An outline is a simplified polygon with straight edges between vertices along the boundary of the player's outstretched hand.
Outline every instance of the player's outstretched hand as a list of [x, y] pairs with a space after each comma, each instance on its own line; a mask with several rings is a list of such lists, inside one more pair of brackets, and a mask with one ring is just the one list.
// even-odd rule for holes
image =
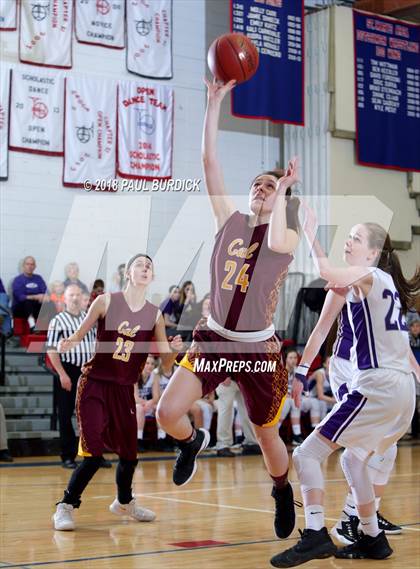
[[337, 294], [345, 298], [350, 289], [350, 287], [344, 287], [338, 286], [330, 281], [325, 285], [324, 290], [327, 290], [325, 291], [331, 290], [336, 294]]
[[203, 79], [207, 87], [208, 100], [209, 104], [211, 102], [221, 103], [226, 94], [232, 90], [236, 84], [236, 80], [232, 80], [226, 83], [223, 83], [215, 79], [211, 82], [206, 78]]
[[318, 228], [318, 221], [315, 212], [308, 204], [305, 200], [301, 198], [300, 201], [305, 213], [305, 217], [304, 222], [302, 227], [305, 234], [309, 242], [313, 242], [315, 238]]
[[180, 335], [176, 335], [170, 342], [170, 347], [172, 351], [178, 352], [182, 351], [183, 347], [183, 343], [182, 338]]
[[291, 396], [297, 408], [300, 408], [301, 404], [301, 398], [303, 390], [303, 385], [302, 381], [301, 381], [296, 378], [294, 378], [292, 384]]
[[289, 162], [285, 173], [282, 177], [278, 179], [276, 188], [278, 192], [284, 194], [288, 188], [295, 184], [300, 182], [299, 171], [299, 160], [297, 156], [292, 158]]

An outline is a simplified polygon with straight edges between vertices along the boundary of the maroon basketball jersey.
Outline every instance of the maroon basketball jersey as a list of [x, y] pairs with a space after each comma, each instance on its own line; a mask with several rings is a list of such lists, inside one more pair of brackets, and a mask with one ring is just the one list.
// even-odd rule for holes
[[211, 262], [211, 314], [215, 321], [229, 330], [241, 332], [262, 330], [271, 325], [276, 307], [279, 291], [288, 271], [288, 267], [293, 259], [292, 255], [275, 253], [269, 249], [267, 244], [268, 232], [268, 223], [249, 228], [249, 216], [235, 211], [216, 235]]
[[109, 381], [123, 385], [137, 384], [149, 352], [150, 342], [153, 336], [158, 310], [156, 306], [147, 301], [141, 310], [134, 312], [129, 308], [122, 292], [111, 294], [111, 300], [105, 317], [98, 320], [97, 337], [95, 354], [81, 370], [90, 378], [101, 381]]

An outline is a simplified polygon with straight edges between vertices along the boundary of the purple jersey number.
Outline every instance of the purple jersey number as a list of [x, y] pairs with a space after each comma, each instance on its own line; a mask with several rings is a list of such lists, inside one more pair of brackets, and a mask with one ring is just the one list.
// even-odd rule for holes
[[408, 329], [403, 317], [401, 305], [398, 309], [398, 319], [393, 318], [395, 305], [395, 301], [400, 305], [400, 298], [398, 292], [393, 293], [390, 289], [385, 289], [383, 292], [383, 298], [385, 299], [389, 297], [391, 301], [390, 307], [387, 314], [385, 318], [385, 324], [386, 330], [400, 330], [407, 331]]

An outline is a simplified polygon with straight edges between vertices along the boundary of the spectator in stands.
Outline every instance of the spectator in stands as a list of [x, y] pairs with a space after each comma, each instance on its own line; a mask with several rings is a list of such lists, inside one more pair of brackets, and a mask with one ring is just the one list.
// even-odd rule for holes
[[[57, 349], [58, 344], [61, 339], [66, 339], [76, 332], [87, 314], [81, 310], [81, 290], [79, 286], [73, 284], [66, 287], [64, 295], [65, 310], [54, 317], [51, 321], [48, 329], [47, 352], [51, 362], [58, 375], [58, 412], [60, 436], [62, 467], [72, 469], [77, 467], [75, 460], [77, 453], [78, 441], [73, 428], [72, 419], [75, 406], [77, 383], [81, 373], [81, 367], [90, 359], [95, 341], [95, 331], [90, 331], [78, 346], [65, 353], [58, 354]], [[103, 461], [103, 466], [112, 466], [108, 461]]]
[[90, 307], [90, 306], [96, 298], [105, 292], [105, 284], [103, 280], [101, 279], [96, 279], [94, 282], [90, 296], [88, 307]]
[[309, 379], [309, 392], [310, 396], [318, 400], [320, 420], [322, 419], [332, 408], [336, 402], [335, 398], [334, 398], [329, 380], [329, 373], [328, 375], [330, 357], [328, 356], [324, 358], [323, 367], [315, 371]]
[[89, 306], [90, 300], [90, 294], [85, 292], [82, 292], [81, 306], [81, 310], [87, 312]]
[[181, 288], [179, 309], [177, 317], [182, 327], [189, 330], [192, 330], [191, 325], [191, 318], [194, 318], [194, 310], [196, 306], [196, 294], [194, 284], [190, 281], [185, 281]]
[[117, 272], [113, 275], [111, 284], [109, 292], [113, 293], [114, 292], [119, 292], [123, 290], [123, 288], [125, 281], [125, 263], [121, 263], [117, 268]]
[[216, 447], [218, 456], [227, 457], [235, 456], [231, 449], [234, 443], [233, 439], [234, 403], [236, 401], [241, 424], [244, 435], [244, 439], [242, 443], [242, 455], [262, 454], [256, 439], [252, 424], [249, 419], [244, 400], [238, 385], [232, 378], [228, 378], [216, 388], [216, 393], [218, 397], [216, 402], [218, 415], [217, 420], [217, 442]]
[[177, 331], [177, 325], [180, 312], [180, 290], [178, 286], [172, 285], [169, 289], [169, 295], [160, 305], [160, 309], [163, 315], [165, 323], [166, 333], [168, 337], [176, 335]]
[[64, 296], [65, 285], [62, 281], [56, 280], [51, 283], [49, 288], [50, 292], [50, 299], [54, 304], [56, 308], [57, 314], [65, 309]]
[[134, 386], [134, 393], [136, 404], [138, 450], [144, 450], [143, 441], [144, 429], [145, 421], [147, 416], [154, 416], [154, 411], [156, 407], [157, 401], [154, 400], [152, 388], [154, 376], [153, 371], [156, 365], [156, 358], [151, 354], [149, 354], [144, 367], [138, 384]]
[[214, 390], [199, 400], [195, 401], [189, 411], [189, 414], [196, 429], [203, 428], [210, 432], [213, 415], [215, 408], [214, 403], [215, 397]]
[[6, 422], [4, 410], [0, 403], [0, 462], [13, 462], [13, 459], [8, 449], [7, 441], [7, 437]]
[[[153, 402], [155, 402], [156, 406], [169, 382], [175, 368], [168, 369], [164, 368], [163, 364], [162, 363], [153, 371], [152, 394]], [[158, 450], [167, 451], [173, 450], [174, 445], [172, 439], [169, 438], [164, 430], [163, 430], [158, 423], [157, 437], [158, 435]]]
[[89, 292], [87, 287], [79, 278], [79, 265], [75, 262], [71, 262], [66, 265], [65, 270], [65, 274], [66, 278], [64, 282], [64, 286], [65, 288], [71, 284], [78, 285], [82, 292]]
[[13, 298], [12, 309], [14, 317], [27, 319], [31, 329], [35, 328], [35, 322], [39, 315], [41, 308], [43, 302], [49, 300], [47, 293], [47, 286], [42, 276], [35, 274], [36, 264], [35, 258], [31, 256], [27, 256], [23, 259], [22, 268], [22, 273], [15, 278], [12, 284]]
[[312, 428], [315, 428], [319, 422], [319, 418], [320, 414], [318, 401], [314, 398], [312, 398], [302, 395], [301, 400], [301, 407], [297, 408], [291, 396], [292, 383], [294, 378], [294, 371], [298, 362], [298, 352], [294, 349], [289, 349], [286, 354], [286, 362], [285, 366], [288, 373], [288, 393], [283, 405], [281, 413], [280, 420], [278, 424], [279, 428], [286, 417], [290, 413], [292, 432], [292, 445], [300, 445], [303, 441], [301, 426], [300, 422], [301, 412], [310, 412], [311, 424]]
[[2, 280], [0, 278], [0, 333], [7, 338], [12, 335], [12, 330], [11, 319], [12, 313], [9, 307], [10, 303], [9, 298], [4, 287]]
[[[407, 315], [407, 320], [409, 324], [409, 334], [410, 346], [418, 363], [420, 363], [420, 317], [418, 313]], [[416, 402], [415, 409], [411, 425], [411, 435], [414, 439], [419, 437], [420, 409], [420, 383], [413, 377], [416, 388]]]

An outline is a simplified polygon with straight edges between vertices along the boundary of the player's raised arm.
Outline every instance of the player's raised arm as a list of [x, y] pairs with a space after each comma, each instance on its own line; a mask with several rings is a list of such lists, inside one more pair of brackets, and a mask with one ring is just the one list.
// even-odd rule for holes
[[[296, 157], [289, 161], [288, 167], [284, 175], [278, 181], [276, 187], [276, 197], [270, 219], [268, 234], [268, 245], [271, 250], [278, 253], [287, 253], [292, 254], [297, 247], [299, 241], [299, 237], [297, 229], [289, 227], [288, 220], [287, 208], [292, 209], [295, 205], [293, 201], [299, 198], [292, 197], [288, 191], [291, 186], [299, 181], [298, 166], [298, 158]], [[299, 204], [300, 203], [296, 202], [296, 215]]]
[[77, 346], [96, 323], [99, 318], [104, 316], [110, 301], [110, 297], [109, 293], [105, 293], [96, 298], [90, 307], [86, 316], [78, 330], [68, 338], [60, 341], [57, 347], [57, 351], [60, 353], [64, 353]]
[[346, 242], [344, 251], [346, 259], [349, 263], [349, 267], [341, 268], [332, 266], [325, 253], [316, 236], [318, 225], [317, 218], [315, 213], [303, 199], [301, 202], [305, 211], [305, 220], [303, 226], [304, 233], [312, 252], [313, 258], [320, 276], [337, 287], [345, 287], [356, 285], [361, 289], [364, 295], [368, 293], [372, 285], [372, 273], [375, 269], [374, 265], [375, 259], [378, 255], [380, 251], [374, 248], [371, 249], [371, 265], [363, 265], [357, 263], [358, 249], [361, 243], [367, 240], [366, 232], [362, 226], [355, 226], [352, 230]]
[[231, 91], [235, 85], [235, 81], [230, 81], [225, 85], [215, 80], [212, 83], [205, 78], [208, 97], [202, 137], [202, 162], [206, 187], [215, 217], [217, 230], [220, 229], [235, 210], [235, 206], [233, 201], [227, 194], [225, 189], [222, 170], [217, 154], [217, 136], [221, 105], [225, 95]]

